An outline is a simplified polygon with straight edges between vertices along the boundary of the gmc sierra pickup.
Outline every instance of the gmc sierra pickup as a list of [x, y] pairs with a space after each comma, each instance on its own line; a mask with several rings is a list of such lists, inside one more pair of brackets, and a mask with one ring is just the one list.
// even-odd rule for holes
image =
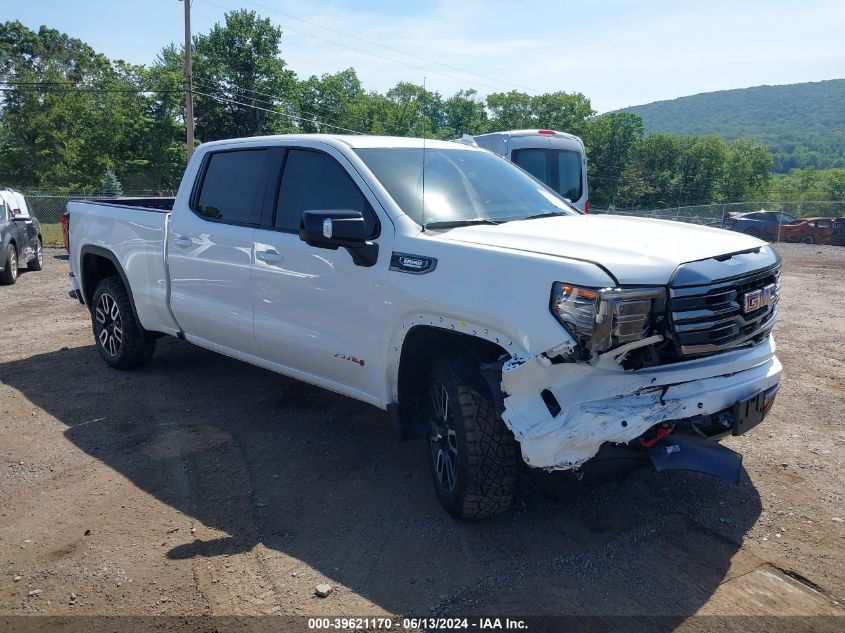
[[158, 337], [165, 334], [384, 408], [400, 437], [424, 437], [436, 493], [444, 508], [459, 518], [483, 518], [503, 512], [512, 502], [520, 457], [534, 469], [579, 471], [605, 451], [620, 446], [650, 454], [657, 468], [686, 468], [739, 475], [738, 456], [716, 442], [727, 434], [739, 435], [761, 421], [771, 406], [782, 374], [771, 333], [775, 321], [781, 259], [764, 241], [729, 231], [657, 220], [577, 213], [563, 198], [512, 163], [485, 150], [450, 142], [365, 136], [291, 135], [211, 142], [196, 149], [175, 199], [75, 202], [67, 205], [72, 294], [89, 308], [97, 348], [107, 364], [119, 369], [138, 367], [150, 359]]

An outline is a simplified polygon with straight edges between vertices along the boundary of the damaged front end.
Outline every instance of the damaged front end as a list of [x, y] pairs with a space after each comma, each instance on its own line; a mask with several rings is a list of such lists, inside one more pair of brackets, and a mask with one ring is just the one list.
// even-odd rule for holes
[[[740, 268], [737, 275], [714, 282], [702, 282], [700, 263], [689, 265], [693, 270], [679, 270], [669, 287], [590, 289], [556, 281], [551, 296], [551, 311], [566, 331], [562, 343], [544, 353], [528, 356], [512, 356], [501, 365], [502, 418], [520, 442], [524, 461], [532, 467], [560, 470], [578, 469], [598, 453], [605, 443], [639, 445], [648, 450], [656, 467], [701, 470], [735, 481], [739, 471], [739, 456], [715, 444], [715, 440], [727, 434], [741, 434], [761, 421], [770, 409], [783, 371], [770, 333], [776, 318], [779, 260], [763, 268], [742, 273], [743, 253], [731, 264]], [[757, 299], [767, 297], [765, 306]]]

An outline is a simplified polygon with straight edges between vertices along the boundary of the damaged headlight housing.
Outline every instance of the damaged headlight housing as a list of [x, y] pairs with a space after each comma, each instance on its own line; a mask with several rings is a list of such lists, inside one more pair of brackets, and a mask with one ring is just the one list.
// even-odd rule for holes
[[586, 356], [607, 351], [624, 344], [640, 340], [650, 335], [662, 322], [664, 317], [666, 292], [664, 288], [586, 288], [563, 282], [555, 282], [552, 289], [550, 307], [552, 313], [584, 351]]

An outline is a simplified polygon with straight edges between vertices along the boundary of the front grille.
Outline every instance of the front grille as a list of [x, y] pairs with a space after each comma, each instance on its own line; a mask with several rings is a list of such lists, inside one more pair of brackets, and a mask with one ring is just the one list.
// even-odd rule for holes
[[[710, 284], [669, 289], [669, 311], [671, 332], [680, 356], [694, 356], [714, 353], [761, 341], [769, 334], [777, 318], [777, 304], [780, 288], [779, 280], [780, 266], [776, 265], [767, 269]], [[748, 312], [744, 312], [744, 298], [747, 293], [765, 288], [771, 284], [775, 286], [774, 296], [770, 303]]]

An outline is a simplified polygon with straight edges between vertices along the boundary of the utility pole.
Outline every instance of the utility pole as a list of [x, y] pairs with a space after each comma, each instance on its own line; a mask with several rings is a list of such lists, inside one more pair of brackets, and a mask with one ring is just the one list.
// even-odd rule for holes
[[190, 161], [194, 148], [194, 118], [192, 84], [192, 45], [190, 21], [190, 10], [191, 0], [181, 0], [184, 4], [184, 37], [185, 41], [184, 46], [184, 63], [186, 98], [186, 124], [187, 136], [186, 140], [187, 152], [187, 160]]

